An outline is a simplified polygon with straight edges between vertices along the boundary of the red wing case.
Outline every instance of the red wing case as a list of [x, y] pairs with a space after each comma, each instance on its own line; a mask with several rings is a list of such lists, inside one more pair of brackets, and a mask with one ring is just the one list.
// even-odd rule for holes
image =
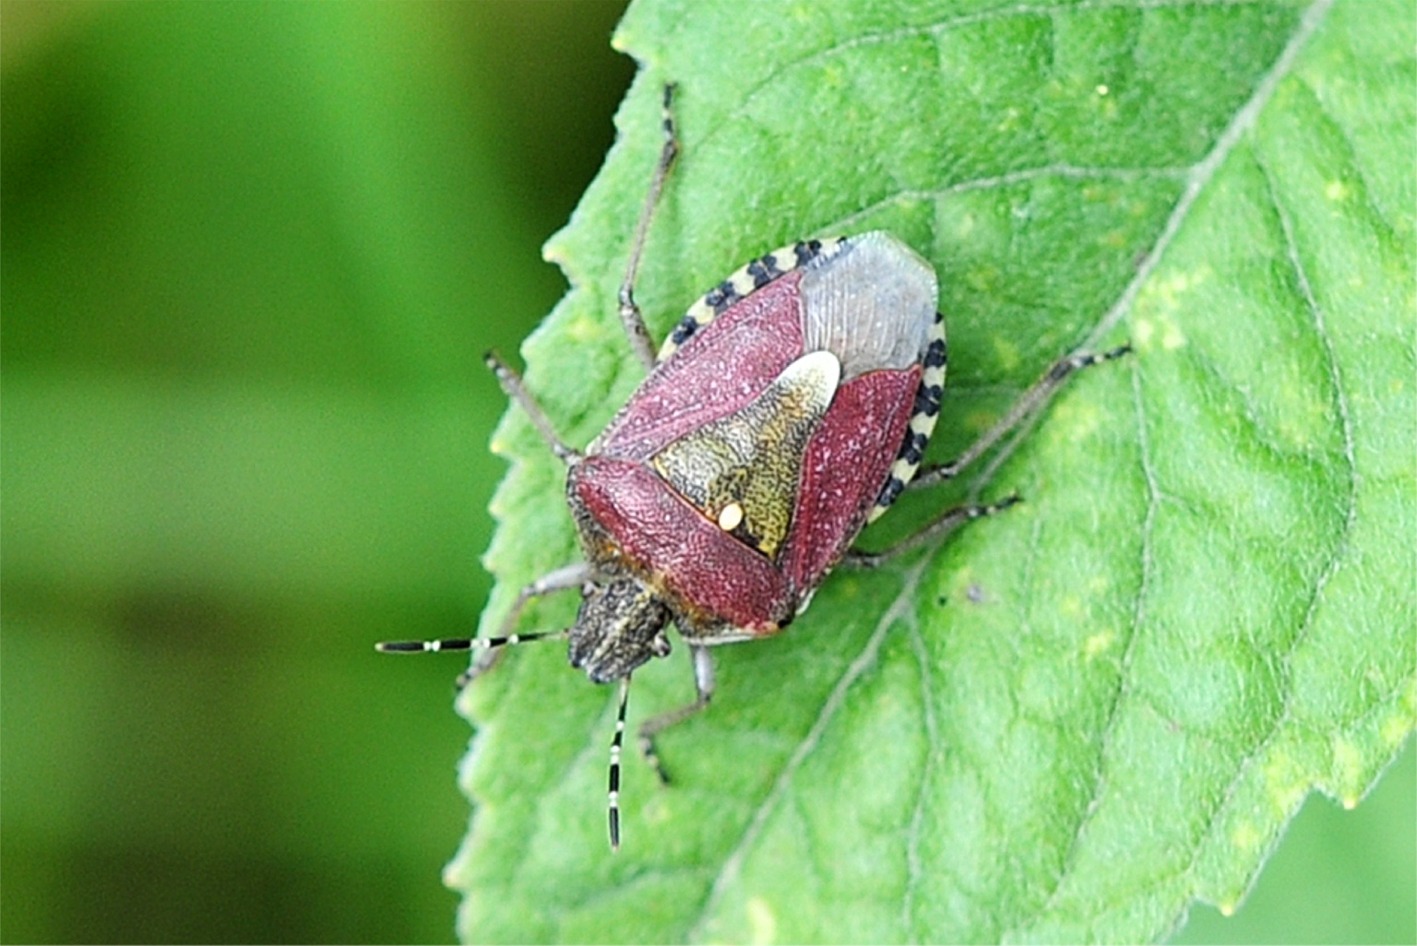
[[[918, 366], [906, 370], [873, 372], [842, 385], [824, 421], [810, 441], [802, 465], [802, 473], [791, 536], [782, 565], [788, 579], [799, 595], [815, 587], [841, 558], [864, 525], [899, 452], [904, 431], [908, 428], [922, 371]], [[879, 434], [883, 431], [895, 432], [891, 439]]]
[[675, 355], [659, 364], [593, 444], [592, 452], [624, 459], [645, 460], [669, 443], [711, 421], [742, 409], [765, 389], [791, 361], [803, 354], [798, 270], [775, 279], [729, 307]]
[[844, 553], [866, 521], [908, 440], [927, 350], [938, 327], [934, 270], [904, 244], [882, 232], [820, 244], [820, 252], [782, 273], [776, 260], [793, 256], [784, 250], [753, 263], [715, 291], [746, 284], [740, 299], [710, 308], [712, 294], [690, 311], [691, 335], [681, 348], [672, 348], [573, 470], [567, 487], [594, 565], [627, 569], [668, 594], [692, 626], [680, 628], [693, 640], [770, 633], [790, 620], [803, 600]]

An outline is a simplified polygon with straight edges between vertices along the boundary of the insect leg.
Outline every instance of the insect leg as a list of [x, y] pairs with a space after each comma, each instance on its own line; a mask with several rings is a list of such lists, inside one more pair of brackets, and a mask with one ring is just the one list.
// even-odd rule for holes
[[663, 124], [664, 142], [648, 193], [636, 227], [627, 269], [618, 293], [619, 315], [633, 351], [647, 368], [653, 368], [656, 361], [654, 348], [640, 310], [633, 297], [633, 290], [650, 222], [678, 150], [671, 103], [675, 86], [666, 83], [663, 94]]
[[520, 376], [493, 352], [488, 352], [484, 357], [487, 365], [493, 371], [505, 394], [525, 411], [532, 423], [554, 454], [568, 465], [573, 465], [583, 459], [580, 452], [568, 446], [559, 438], [545, 413], [526, 388]]
[[499, 628], [498, 634], [493, 637], [383, 642], [376, 645], [376, 650], [383, 653], [420, 653], [450, 651], [479, 650], [483, 651], [468, 670], [459, 676], [457, 684], [460, 688], [492, 666], [503, 647], [538, 640], [566, 637], [567, 630], [519, 634], [514, 630], [524, 608], [532, 599], [559, 591], [580, 587], [590, 577], [591, 569], [586, 563], [576, 563], [553, 571], [522, 588]]
[[958, 457], [949, 463], [927, 466], [907, 485], [908, 489], [930, 486], [956, 476], [1023, 423], [1035, 417], [1047, 404], [1068, 377], [1082, 369], [1121, 357], [1132, 350], [1129, 344], [1102, 353], [1082, 352], [1066, 356], [1057, 362], [1015, 402], [1007, 414], [983, 434]]
[[1011, 494], [999, 502], [987, 504], [972, 504], [957, 506], [946, 511], [938, 518], [917, 532], [878, 552], [865, 552], [857, 550], [848, 550], [842, 561], [845, 566], [866, 569], [873, 569], [900, 555], [940, 538], [963, 525], [976, 519], [995, 514], [1021, 501], [1017, 494]]
[[711, 700], [715, 687], [714, 670], [711, 656], [707, 647], [691, 646], [697, 696], [693, 702], [651, 718], [641, 725], [638, 732], [639, 746], [646, 760], [662, 782], [667, 784], [669, 780], [661, 761], [655, 750], [654, 737], [660, 732], [683, 721], [707, 708]]
[[[951, 463], [925, 467], [905, 488], [910, 489], [937, 484], [956, 476], [1021, 425], [1037, 417], [1068, 377], [1081, 369], [1118, 358], [1130, 352], [1130, 344], [1102, 353], [1080, 352], [1061, 358], [1016, 401], [1005, 416], [982, 435]], [[860, 568], [874, 568], [902, 554], [941, 537], [968, 522], [1003, 510], [1021, 501], [1016, 493], [994, 503], [961, 505], [947, 510], [934, 521], [916, 533], [875, 554], [850, 549], [843, 558], [843, 565]], [[1001, 462], [1001, 457], [994, 460], [994, 466]]]

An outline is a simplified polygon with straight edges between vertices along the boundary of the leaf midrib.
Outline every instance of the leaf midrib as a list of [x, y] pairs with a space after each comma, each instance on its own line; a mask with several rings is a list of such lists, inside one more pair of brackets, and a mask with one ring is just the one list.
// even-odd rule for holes
[[899, 621], [913, 632], [919, 629], [913, 604], [916, 590], [929, 559], [923, 558], [902, 573], [902, 589], [878, 620], [860, 653], [847, 667], [823, 703], [821, 711], [785, 764], [714, 879], [688, 935], [689, 941], [701, 941], [707, 925], [713, 919], [717, 905], [727, 889], [739, 876], [744, 858], [787, 793], [796, 773], [818, 746], [828, 726], [845, 703], [847, 693], [866, 672], [876, 665], [880, 649], [890, 628]]
[[[1185, 176], [1185, 186], [1157, 238], [1114, 303], [1097, 321], [1082, 347], [1089, 350], [1100, 346], [1131, 310], [1137, 298], [1181, 230], [1201, 194], [1254, 125], [1282, 81], [1292, 73], [1300, 55], [1329, 12], [1334, 0], [1314, 0], [1301, 17], [1293, 36], [1201, 160], [1188, 168], [1139, 169], [1091, 168], [1057, 164], [961, 182], [923, 196], [928, 198], [1050, 176]], [[856, 681], [875, 664], [887, 630], [901, 619], [914, 639], [918, 637], [918, 624], [912, 603], [928, 559], [923, 559], [904, 572], [901, 589], [883, 613], [861, 651], [838, 680], [817, 717], [789, 759], [714, 878], [687, 936], [690, 941], [701, 941], [725, 893], [740, 874], [744, 860], [789, 789], [798, 770], [815, 749]], [[1127, 684], [1126, 668], [1141, 620], [1158, 492], [1154, 474], [1143, 456], [1143, 471], [1148, 487], [1148, 506], [1142, 529], [1142, 578], [1118, 677], [1118, 687], [1104, 725], [1095, 785], [1105, 784], [1105, 760]], [[1086, 2], [1060, 12], [1056, 7], [1022, 6], [889, 33], [893, 36], [931, 34], [981, 20], [1097, 9], [1198, 5], [1190, 0], [1171, 3]], [[1054, 909], [1058, 892], [1067, 878], [1082, 837], [1099, 805], [1100, 795], [1096, 788], [1071, 838], [1054, 885], [1043, 905], [1002, 934], [1002, 939], [1014, 939]], [[844, 48], [840, 45], [814, 53], [774, 71], [773, 75]], [[1145, 417], [1137, 387], [1139, 371], [1133, 368], [1133, 383], [1137, 396], [1138, 430], [1145, 430]], [[924, 804], [924, 779], [921, 786], [907, 852], [913, 848], [920, 805]], [[1352, 471], [1352, 439], [1344, 414], [1345, 451]], [[919, 872], [908, 870], [904, 909], [909, 910], [911, 882]], [[1193, 871], [1201, 845], [1198, 838], [1185, 871]], [[746, 91], [745, 103], [771, 79], [771, 75]], [[1222, 797], [1230, 798], [1245, 770], [1243, 766]], [[834, 231], [841, 231], [860, 213], [835, 221]], [[1012, 442], [988, 469], [994, 470], [1019, 441]], [[851, 45], [858, 45], [883, 35], [856, 39]], [[1346, 520], [1351, 524], [1354, 504], [1350, 501]], [[1288, 700], [1278, 720], [1287, 718]], [[905, 912], [902, 929], [911, 929]]]

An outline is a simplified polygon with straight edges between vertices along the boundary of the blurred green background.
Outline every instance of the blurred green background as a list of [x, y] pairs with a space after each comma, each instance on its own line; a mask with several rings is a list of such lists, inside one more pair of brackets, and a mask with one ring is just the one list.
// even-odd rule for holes
[[3, 274], [0, 284], [3, 522], [3, 831], [0, 933], [7, 941], [450, 941], [456, 902], [439, 878], [466, 825], [467, 807], [453, 781], [469, 732], [450, 707], [460, 658], [381, 659], [371, 645], [389, 637], [464, 636], [474, 628], [490, 584], [477, 561], [491, 534], [486, 505], [505, 467], [485, 446], [505, 403], [480, 358], [490, 346], [509, 353], [565, 290], [560, 272], [540, 260], [539, 245], [565, 221], [613, 139], [611, 116], [635, 68], [608, 45], [623, 3], [337, 4], [44, 4], [6, 1], [2, 9]]
[[[485, 447], [504, 402], [479, 358], [491, 346], [509, 353], [565, 287], [538, 247], [565, 220], [612, 140], [611, 116], [634, 66], [607, 46], [622, 3], [103, 4], [0, 2], [0, 490], [0, 714], [0, 936], [6, 941], [450, 941], [455, 899], [438, 882], [468, 815], [453, 774], [469, 732], [450, 707], [458, 659], [397, 660], [373, 654], [375, 639], [464, 635], [473, 627], [489, 587], [476, 558], [490, 537], [486, 504], [503, 468]], [[1238, 918], [1198, 907], [1182, 941], [1413, 941], [1416, 765], [1410, 748], [1373, 796], [1353, 814], [1314, 798]]]

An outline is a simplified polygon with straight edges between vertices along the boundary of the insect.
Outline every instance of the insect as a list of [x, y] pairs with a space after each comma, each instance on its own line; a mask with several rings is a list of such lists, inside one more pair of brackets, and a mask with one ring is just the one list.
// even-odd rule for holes
[[[640, 749], [661, 779], [668, 781], [654, 747], [655, 734], [707, 708], [715, 689], [711, 647], [775, 635], [806, 609], [817, 587], [839, 563], [870, 567], [1018, 501], [1018, 496], [953, 508], [890, 549], [870, 555], [850, 549], [855, 537], [907, 489], [952, 478], [1040, 408], [1069, 373], [1127, 352], [1128, 348], [1062, 358], [999, 422], [953, 463], [921, 469], [924, 453], [939, 415], [947, 357], [935, 270], [903, 242], [884, 232], [799, 242], [749, 262], [694, 304], [655, 354], [633, 291], [650, 219], [678, 150], [670, 105], [672, 86], [665, 89], [662, 150], [638, 224], [619, 297], [619, 313], [631, 346], [650, 373], [604, 430], [583, 452], [567, 446], [516, 372], [492, 355], [487, 357], [503, 388], [567, 467], [566, 496], [586, 560], [553, 571], [521, 589], [497, 637], [378, 644], [386, 652], [493, 649], [538, 639], [567, 638], [570, 662], [595, 682], [621, 684], [610, 757], [608, 815], [611, 848], [620, 846], [620, 765], [630, 681], [639, 665], [671, 653], [667, 627], [672, 623], [691, 651], [697, 697], [685, 706], [647, 720], [638, 730]], [[574, 625], [566, 630], [517, 633], [519, 613], [536, 597], [577, 588], [583, 597]]]

